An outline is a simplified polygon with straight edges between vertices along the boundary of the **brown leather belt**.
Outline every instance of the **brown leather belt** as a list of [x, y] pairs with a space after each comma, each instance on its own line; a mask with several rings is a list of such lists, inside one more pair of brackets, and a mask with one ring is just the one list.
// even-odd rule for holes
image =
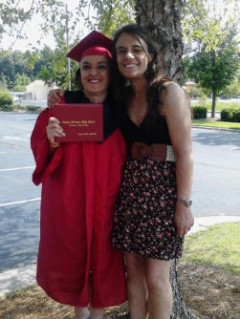
[[171, 145], [161, 144], [154, 144], [148, 145], [140, 142], [136, 142], [131, 145], [130, 150], [130, 155], [132, 159], [145, 159], [149, 158], [158, 161], [169, 161], [174, 162], [176, 161], [172, 146]]

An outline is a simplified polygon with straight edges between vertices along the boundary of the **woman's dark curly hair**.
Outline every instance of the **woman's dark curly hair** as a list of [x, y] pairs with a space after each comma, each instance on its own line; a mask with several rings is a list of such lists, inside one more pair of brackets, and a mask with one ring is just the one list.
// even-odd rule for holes
[[151, 59], [148, 65], [147, 69], [145, 73], [145, 77], [147, 82], [147, 91], [148, 113], [148, 117], [150, 121], [154, 121], [158, 115], [158, 110], [159, 102], [161, 105], [161, 101], [159, 101], [159, 95], [160, 91], [165, 87], [162, 85], [170, 79], [164, 78], [160, 75], [161, 67], [161, 63], [159, 59], [159, 50], [158, 46], [152, 39], [147, 29], [139, 25], [135, 24], [129, 24], [124, 26], [119, 30], [115, 34], [113, 41], [113, 68], [114, 90], [116, 99], [121, 103], [125, 104], [128, 96], [131, 94], [131, 88], [128, 84], [127, 86], [128, 80], [119, 72], [117, 64], [117, 59], [116, 44], [120, 36], [124, 33], [130, 34], [138, 40], [143, 40], [146, 44], [149, 51], [145, 53], [151, 56]]

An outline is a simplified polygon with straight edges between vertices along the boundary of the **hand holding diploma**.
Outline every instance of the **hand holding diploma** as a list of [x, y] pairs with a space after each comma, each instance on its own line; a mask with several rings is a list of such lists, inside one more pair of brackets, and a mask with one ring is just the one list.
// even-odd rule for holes
[[50, 117], [49, 120], [49, 122], [46, 128], [47, 136], [51, 146], [58, 144], [59, 147], [59, 143], [55, 143], [55, 137], [64, 137], [65, 135], [58, 119], [54, 117]]

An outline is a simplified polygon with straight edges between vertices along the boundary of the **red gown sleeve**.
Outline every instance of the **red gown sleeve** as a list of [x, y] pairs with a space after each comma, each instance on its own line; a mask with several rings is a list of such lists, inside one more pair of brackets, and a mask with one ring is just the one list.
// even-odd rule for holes
[[63, 147], [62, 145], [56, 150], [52, 156], [49, 156], [49, 142], [47, 138], [46, 131], [46, 127], [48, 123], [49, 119], [51, 115], [51, 109], [46, 109], [40, 113], [36, 121], [31, 137], [31, 146], [36, 165], [32, 178], [34, 184], [39, 185], [47, 175], [51, 174], [59, 165], [61, 161], [63, 153]]

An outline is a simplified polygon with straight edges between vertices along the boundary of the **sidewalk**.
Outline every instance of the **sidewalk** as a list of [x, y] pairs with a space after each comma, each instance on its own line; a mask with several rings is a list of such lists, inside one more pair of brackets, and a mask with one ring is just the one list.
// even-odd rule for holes
[[[0, 297], [9, 292], [32, 285], [36, 284], [35, 277], [36, 265], [30, 265], [32, 266], [8, 270], [4, 272], [0, 273]], [[210, 226], [216, 224], [228, 222], [240, 222], [240, 216], [210, 216], [212, 217], [207, 217], [195, 218], [195, 222], [193, 228], [189, 231], [188, 235], [192, 234], [198, 231], [205, 230]]]

